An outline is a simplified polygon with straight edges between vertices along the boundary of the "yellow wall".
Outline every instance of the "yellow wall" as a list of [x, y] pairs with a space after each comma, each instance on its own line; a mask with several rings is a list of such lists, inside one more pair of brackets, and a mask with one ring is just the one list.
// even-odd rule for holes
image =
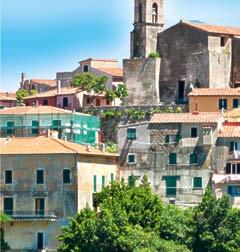
[[189, 108], [190, 112], [192, 112], [196, 110], [196, 103], [197, 105], [197, 110], [200, 112], [219, 112], [219, 99], [227, 99], [228, 110], [232, 110], [233, 108], [233, 99], [240, 99], [240, 96], [226, 96], [228, 97], [220, 96], [189, 96]]

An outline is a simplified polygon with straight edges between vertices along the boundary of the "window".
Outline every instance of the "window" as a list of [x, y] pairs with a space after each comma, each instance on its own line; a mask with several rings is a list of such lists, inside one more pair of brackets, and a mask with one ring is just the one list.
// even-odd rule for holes
[[61, 120], [53, 120], [52, 123], [52, 129], [57, 130], [61, 127]]
[[48, 100], [47, 99], [43, 99], [43, 106], [48, 106]]
[[97, 98], [96, 101], [96, 106], [101, 106], [101, 103], [99, 98]]
[[139, 22], [142, 23], [143, 21], [143, 7], [141, 2], [139, 5]]
[[136, 163], [136, 159], [135, 154], [129, 154], [128, 157], [128, 164], [135, 164]]
[[198, 136], [198, 130], [195, 126], [194, 128], [191, 128], [191, 138], [197, 138]]
[[9, 135], [13, 135], [15, 132], [14, 128], [15, 126], [15, 122], [11, 121], [8, 121], [7, 124], [7, 134]]
[[225, 109], [226, 111], [227, 107], [227, 99], [219, 99], [219, 108], [220, 110]]
[[236, 142], [232, 141], [230, 143], [229, 150], [230, 152], [239, 151], [240, 151], [240, 142]]
[[185, 81], [181, 80], [183, 81], [178, 81], [178, 99], [181, 104], [184, 100], [185, 94]]
[[106, 188], [105, 187], [105, 176], [102, 176], [102, 189]]
[[240, 195], [240, 186], [236, 186], [234, 185], [232, 186], [228, 186], [228, 194], [233, 197], [239, 197]]
[[239, 99], [233, 99], [233, 108], [239, 108]]
[[40, 169], [36, 171], [36, 183], [39, 184], [44, 184], [44, 170]]
[[95, 174], [93, 177], [93, 190], [95, 194], [97, 191], [97, 177]]
[[89, 68], [88, 65], [84, 65], [83, 70], [83, 72], [89, 72]]
[[3, 204], [4, 206], [3, 205], [4, 210], [4, 214], [5, 213], [9, 215], [12, 215], [13, 213], [13, 209], [14, 201], [13, 197], [5, 197], [4, 200]]
[[32, 135], [38, 135], [39, 133], [39, 121], [32, 121]]
[[164, 179], [166, 179], [166, 196], [169, 197], [175, 197], [177, 192], [176, 188], [177, 186], [177, 176], [168, 176]]
[[152, 23], [157, 23], [158, 21], [158, 7], [157, 3], [153, 3], [152, 8]]
[[45, 198], [35, 198], [35, 214], [38, 215], [44, 215], [45, 209]]
[[112, 172], [110, 176], [111, 183], [115, 182], [114, 181], [114, 174]]
[[202, 189], [202, 177], [194, 177], [193, 180], [193, 188], [196, 189]]
[[136, 128], [128, 128], [127, 131], [127, 139], [130, 140], [136, 140]]
[[220, 45], [221, 47], [225, 47], [226, 44], [228, 40], [226, 37], [221, 37], [220, 40]]
[[182, 137], [178, 134], [176, 135], [167, 135], [165, 141], [167, 143], [171, 143], [169, 144], [174, 143], [179, 143], [179, 142], [181, 138]]
[[192, 153], [191, 155], [190, 153], [190, 164], [192, 165], [196, 165], [198, 162], [197, 158], [197, 154], [196, 153]]
[[63, 100], [63, 108], [68, 107], [69, 106], [68, 97], [64, 97]]
[[226, 166], [226, 174], [240, 174], [240, 163], [227, 163]]
[[37, 249], [39, 250], [43, 250], [44, 246], [44, 234], [42, 232], [38, 232], [37, 235]]
[[65, 184], [69, 184], [71, 181], [71, 170], [69, 169], [64, 169], [63, 172], [63, 183]]
[[12, 170], [5, 170], [5, 184], [12, 184]]
[[87, 97], [86, 103], [89, 104], [91, 104], [91, 100], [90, 97]]
[[170, 153], [169, 156], [169, 165], [173, 165], [177, 164], [177, 154], [175, 153]]

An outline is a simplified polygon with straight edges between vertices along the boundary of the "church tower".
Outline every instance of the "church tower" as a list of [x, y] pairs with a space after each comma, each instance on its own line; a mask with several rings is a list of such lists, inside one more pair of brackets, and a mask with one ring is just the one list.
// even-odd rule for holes
[[131, 34], [131, 58], [147, 58], [150, 52], [156, 51], [157, 45], [157, 34], [163, 30], [163, 0], [135, 0], [134, 30]]

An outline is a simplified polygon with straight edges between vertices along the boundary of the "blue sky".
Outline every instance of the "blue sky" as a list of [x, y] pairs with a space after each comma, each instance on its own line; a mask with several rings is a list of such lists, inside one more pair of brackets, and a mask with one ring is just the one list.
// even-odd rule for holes
[[[133, 4], [134, 0], [73, 0], [1, 0], [1, 78], [0, 89], [10, 91], [19, 88], [20, 76], [21, 72], [25, 72], [29, 78], [47, 78], [54, 79], [57, 71], [70, 71], [77, 67], [80, 60], [90, 57], [97, 58], [116, 58], [120, 60], [129, 57], [130, 37], [130, 31], [132, 30], [133, 14]], [[164, 0], [165, 4], [164, 8], [165, 22], [165, 28], [176, 23], [181, 19], [188, 20], [199, 20], [208, 23], [223, 25], [240, 26], [240, 19], [239, 15], [240, 5], [240, 0]]]

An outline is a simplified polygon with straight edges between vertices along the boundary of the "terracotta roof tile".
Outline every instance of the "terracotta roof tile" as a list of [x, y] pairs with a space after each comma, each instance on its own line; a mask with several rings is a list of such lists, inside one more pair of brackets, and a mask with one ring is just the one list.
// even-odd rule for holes
[[55, 86], [57, 85], [57, 81], [55, 80], [38, 79], [32, 79], [30, 80], [32, 85], [33, 84], [35, 83], [38, 84], [51, 86]]
[[223, 117], [220, 112], [196, 112], [192, 113], [176, 113], [156, 114], [152, 116], [150, 123], [160, 123], [164, 124], [173, 123], [215, 123], [219, 121], [223, 121], [224, 120]]
[[6, 142], [0, 142], [0, 155], [27, 155], [34, 154], [38, 155], [43, 154], [80, 154], [96, 156], [101, 156], [116, 157], [119, 155], [102, 152], [98, 149], [90, 148], [90, 151], [87, 151], [85, 146], [69, 142], [63, 140], [50, 138], [46, 137], [37, 137], [33, 138], [11, 138]]
[[183, 23], [184, 23], [191, 26], [192, 27], [205, 31], [211, 33], [215, 33], [225, 35], [235, 35], [240, 36], [240, 27], [234, 27], [220, 26], [207, 24], [203, 23], [199, 23], [187, 21], [183, 21]]
[[8, 108], [1, 110], [0, 111], [0, 115], [14, 115], [25, 114], [51, 114], [55, 113], [59, 114], [71, 114], [72, 112], [68, 110], [61, 109], [56, 107], [46, 106], [40, 106], [36, 107], [28, 106], [25, 106], [21, 107], [16, 107]]
[[193, 91], [188, 95], [191, 96], [239, 96], [240, 98], [240, 88], [231, 88], [219, 89], [215, 89], [201, 88], [199, 89], [193, 89]]
[[226, 121], [232, 123], [236, 122], [234, 123], [240, 122], [240, 108], [236, 109], [231, 110], [233, 111], [228, 111], [224, 114], [225, 118]]
[[223, 128], [221, 132], [219, 132], [218, 137], [225, 138], [240, 138], [240, 126], [223, 126]]
[[123, 69], [121, 68], [96, 68], [99, 70], [105, 73], [109, 74], [113, 76], [122, 77], [123, 75]]

